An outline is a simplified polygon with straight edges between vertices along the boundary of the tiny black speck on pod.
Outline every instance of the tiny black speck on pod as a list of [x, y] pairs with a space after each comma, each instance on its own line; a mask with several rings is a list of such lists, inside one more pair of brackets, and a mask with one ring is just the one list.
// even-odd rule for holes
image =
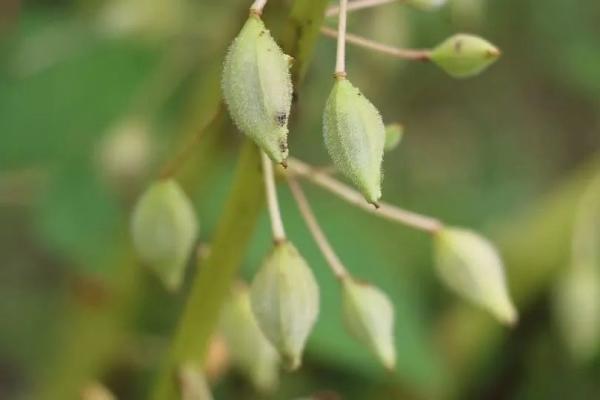
[[323, 117], [323, 129], [325, 145], [336, 168], [348, 178], [362, 193], [368, 201], [375, 204], [381, 196], [382, 166], [384, 147], [386, 137], [384, 124], [378, 111], [375, 107], [365, 96], [344, 77], [337, 76], [332, 90], [327, 101]]
[[222, 81], [223, 95], [232, 119], [240, 130], [251, 138], [274, 162], [284, 163], [288, 156], [287, 139], [288, 130], [287, 123], [292, 101], [292, 85], [290, 73], [290, 57], [284, 54], [272, 37], [259, 16], [252, 13], [231, 46], [225, 60]]

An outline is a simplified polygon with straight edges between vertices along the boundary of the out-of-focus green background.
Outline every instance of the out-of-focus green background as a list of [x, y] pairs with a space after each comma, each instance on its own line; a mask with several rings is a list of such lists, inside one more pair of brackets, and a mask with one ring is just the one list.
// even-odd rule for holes
[[[450, 0], [440, 12], [424, 13], [396, 4], [350, 15], [349, 30], [395, 46], [431, 47], [457, 31], [473, 32], [490, 40], [504, 52], [501, 60], [478, 78], [455, 81], [430, 64], [404, 62], [350, 46], [347, 63], [352, 80], [378, 106], [386, 122], [402, 121], [407, 131], [401, 146], [385, 158], [384, 200], [479, 231], [496, 243], [506, 261], [510, 286], [522, 317], [516, 328], [501, 328], [492, 318], [448, 292], [434, 276], [430, 240], [426, 235], [370, 216], [309, 185], [304, 185], [320, 222], [347, 267], [358, 276], [376, 283], [390, 295], [396, 308], [397, 371], [388, 374], [344, 330], [339, 311], [339, 289], [307, 231], [285, 186], [279, 189], [287, 232], [312, 266], [321, 287], [322, 304], [319, 321], [309, 343], [303, 368], [295, 374], [283, 373], [278, 390], [268, 395], [257, 395], [239, 373], [230, 369], [210, 376], [216, 399], [294, 399], [320, 393], [327, 399], [600, 399], [600, 363], [597, 354], [574, 357], [565, 343], [553, 310], [556, 285], [569, 264], [573, 224], [582, 192], [600, 165], [600, 4], [591, 0]], [[163, 165], [206, 120], [219, 102], [219, 73], [227, 46], [240, 28], [250, 2], [238, 0], [124, 0], [102, 1], [62, 0], [3, 0], [0, 4], [0, 399], [50, 399], [58, 386], [96, 378], [122, 399], [146, 399], [183, 305], [189, 285], [177, 294], [167, 293], [149, 272], [136, 269], [127, 232], [132, 203]], [[210, 149], [193, 160], [182, 182], [198, 208], [202, 243], [209, 244], [230, 188], [242, 137], [226, 118]], [[332, 39], [321, 37], [299, 94], [292, 121], [291, 146], [292, 155], [320, 166], [329, 162], [321, 137], [321, 112], [331, 84], [335, 49]], [[243, 265], [243, 277], [249, 279], [269, 247], [269, 228], [264, 214]], [[277, 37], [292, 1], [271, 0], [265, 17]]]

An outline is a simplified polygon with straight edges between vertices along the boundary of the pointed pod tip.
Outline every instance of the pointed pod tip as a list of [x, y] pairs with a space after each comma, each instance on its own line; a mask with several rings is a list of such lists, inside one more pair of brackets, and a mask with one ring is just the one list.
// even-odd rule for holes
[[292, 372], [297, 370], [301, 367], [302, 363], [301, 359], [300, 359], [299, 355], [289, 354], [284, 354], [283, 357], [283, 365], [285, 369], [289, 372]]
[[390, 373], [394, 373], [395, 372], [396, 362], [395, 358], [396, 357], [385, 360], [382, 360], [383, 365], [386, 370]]
[[500, 321], [500, 322], [509, 327], [513, 328], [518, 324], [519, 318], [518, 312], [512, 304], [511, 304], [505, 309], [497, 312], [497, 317]]
[[495, 47], [489, 49], [486, 54], [488, 58], [492, 59], [496, 59], [500, 57], [502, 54], [501, 50]]

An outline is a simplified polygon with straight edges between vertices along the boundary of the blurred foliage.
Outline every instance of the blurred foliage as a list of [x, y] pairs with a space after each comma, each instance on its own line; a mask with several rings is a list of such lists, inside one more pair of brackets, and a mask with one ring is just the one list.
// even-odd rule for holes
[[[454, 0], [438, 13], [423, 13], [394, 4], [351, 15], [349, 30], [389, 44], [428, 48], [459, 30], [481, 34], [503, 50], [503, 58], [482, 76], [466, 81], [453, 81], [432, 65], [401, 62], [351, 46], [348, 51], [349, 75], [380, 109], [386, 122], [401, 121], [406, 129], [400, 146], [385, 156], [384, 199], [404, 207], [435, 216], [451, 224], [471, 227], [499, 240], [523, 319], [511, 332], [495, 326], [491, 318], [466, 305], [442, 288], [434, 276], [429, 237], [362, 213], [316, 188], [305, 185], [316, 215], [344, 263], [358, 277], [372, 281], [390, 295], [396, 308], [397, 373], [388, 375], [342, 328], [338, 282], [330, 275], [286, 188], [279, 189], [286, 229], [315, 272], [321, 288], [322, 313], [310, 341], [305, 366], [298, 374], [284, 374], [272, 399], [290, 399], [330, 390], [347, 399], [477, 398], [488, 399], [588, 399], [600, 397], [600, 363], [597, 355], [582, 366], [572, 360], [548, 311], [553, 284], [568, 263], [571, 219], [583, 186], [599, 163], [589, 163], [600, 146], [600, 25], [600, 4], [589, 0], [573, 3], [556, 0]], [[57, 378], [51, 365], [86, 358], [80, 353], [114, 347], [93, 370], [122, 399], [144, 398], [166, 348], [186, 294], [168, 295], [152, 277], [141, 271], [132, 277], [123, 270], [131, 264], [127, 231], [132, 202], [187, 135], [199, 129], [218, 104], [219, 71], [226, 47], [240, 26], [249, 3], [237, 0], [172, 2], [155, 0], [97, 1], [6, 0], [0, 4], [0, 344], [0, 398], [30, 398], [33, 389]], [[182, 179], [195, 201], [201, 227], [201, 243], [209, 243], [230, 189], [241, 137], [225, 118], [204, 139], [208, 142]], [[298, 100], [290, 146], [295, 156], [319, 166], [328, 163], [321, 135], [321, 112], [330, 87], [335, 41], [321, 37]], [[147, 125], [148, 150], [142, 167], [137, 174], [113, 175], [102, 154], [106, 137], [128, 118], [141, 118]], [[244, 263], [243, 276], [249, 280], [270, 246], [268, 222], [263, 215]], [[235, 371], [214, 381], [216, 399], [257, 399], [250, 386]], [[266, 14], [276, 28], [292, 1], [275, 1]], [[111, 307], [119, 309], [120, 320], [101, 314]], [[118, 334], [96, 341], [107, 326]]]

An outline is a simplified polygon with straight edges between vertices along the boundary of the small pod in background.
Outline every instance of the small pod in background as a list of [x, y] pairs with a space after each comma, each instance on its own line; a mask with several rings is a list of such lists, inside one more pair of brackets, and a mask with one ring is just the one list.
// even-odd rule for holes
[[435, 47], [430, 54], [430, 59], [453, 78], [465, 78], [474, 76], [480, 73], [492, 64], [500, 57], [501, 53], [499, 49], [489, 42], [477, 36], [466, 34], [456, 34]]
[[500, 322], [510, 325], [515, 324], [518, 318], [517, 312], [509, 296], [503, 264], [496, 250], [491, 243], [479, 235], [471, 231], [457, 228], [444, 228], [435, 233], [434, 240], [434, 253], [437, 272], [441, 280], [451, 289], [460, 295], [484, 308], [493, 314]]
[[225, 339], [234, 365], [253, 385], [260, 393], [270, 393], [277, 387], [279, 376], [279, 355], [260, 329], [251, 308], [249, 288], [245, 284], [240, 283], [234, 286], [230, 299], [225, 304], [221, 314], [220, 331]]
[[573, 264], [560, 278], [555, 289], [553, 301], [555, 315], [561, 335], [571, 355], [576, 362], [584, 363], [594, 358], [600, 350], [600, 270], [595, 265]]
[[301, 364], [302, 354], [309, 335], [317, 319], [319, 308], [319, 290], [314, 275], [304, 259], [289, 241], [276, 244], [255, 276], [251, 286], [251, 307], [259, 326], [264, 334], [278, 351], [285, 366], [291, 370], [297, 369]]
[[382, 166], [384, 147], [386, 137], [385, 128], [380, 114], [373, 104], [354, 86], [346, 79], [338, 76], [326, 104], [323, 117], [323, 125], [325, 145], [336, 168], [349, 179], [362, 193], [368, 202], [376, 204], [381, 196]]
[[354, 337], [368, 348], [387, 369], [394, 369], [396, 358], [393, 333], [394, 317], [393, 305], [387, 296], [379, 289], [367, 283], [360, 282], [351, 277], [347, 276], [342, 279], [342, 300], [344, 320], [349, 331]]
[[192, 250], [198, 231], [196, 216], [191, 202], [176, 181], [172, 179], [156, 181], [140, 197], [134, 209], [131, 222], [131, 230], [135, 249], [141, 261], [153, 270], [169, 290], [175, 290], [180, 286], [183, 276], [187, 260]]
[[384, 151], [387, 152], [391, 151], [398, 147], [404, 135], [404, 128], [402, 124], [397, 123], [393, 123], [385, 126], [385, 138]]
[[274, 162], [284, 164], [288, 155], [288, 120], [292, 99], [292, 84], [289, 70], [291, 57], [284, 54], [272, 37], [259, 16], [254, 14], [250, 16], [231, 46], [226, 57], [222, 78], [222, 91], [231, 117], [239, 129], [253, 140]]

